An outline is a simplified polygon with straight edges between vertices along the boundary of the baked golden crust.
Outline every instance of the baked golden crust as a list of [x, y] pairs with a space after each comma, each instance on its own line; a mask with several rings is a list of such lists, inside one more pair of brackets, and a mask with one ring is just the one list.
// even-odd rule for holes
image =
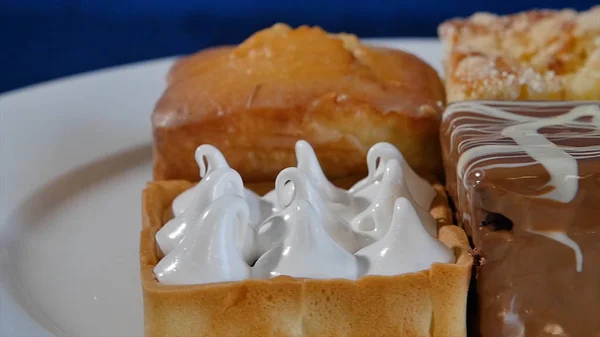
[[445, 48], [444, 63], [446, 79], [447, 102], [476, 99], [527, 100], [600, 100], [600, 5], [585, 12], [578, 13], [572, 10], [553, 11], [549, 10], [524, 12], [507, 16], [498, 16], [487, 13], [477, 13], [466, 19], [453, 19], [440, 25], [438, 32]]
[[[349, 336], [403, 336], [466, 337], [466, 301], [471, 272], [472, 258], [466, 234], [459, 227], [451, 225], [451, 213], [446, 195], [440, 184], [436, 185], [438, 194], [431, 211], [439, 226], [439, 239], [454, 250], [457, 257], [456, 264], [433, 264], [429, 270], [396, 276], [367, 276], [356, 281], [337, 279], [328, 280], [296, 279], [284, 276], [266, 280], [248, 280], [239, 282], [180, 286], [167, 286], [159, 284], [152, 271], [160, 256], [154, 237], [163, 224], [172, 217], [170, 206], [175, 197], [193, 184], [186, 181], [159, 181], [148, 184], [142, 196], [143, 218], [140, 247], [141, 276], [144, 300], [145, 337], [186, 336]], [[266, 185], [252, 185], [254, 191], [264, 191]]]
[[199, 179], [197, 166], [193, 157], [194, 150], [201, 144], [213, 144], [222, 151], [232, 167], [240, 172], [246, 182], [272, 181], [281, 169], [295, 165], [294, 143], [303, 138], [313, 145], [326, 174], [331, 179], [366, 174], [365, 154], [373, 144], [384, 141], [393, 143], [419, 174], [442, 174], [438, 140], [438, 129], [445, 98], [442, 84], [435, 70], [415, 56], [401, 51], [361, 45], [355, 35], [331, 35], [320, 29], [306, 26], [293, 29], [281, 24], [271, 28], [256, 33], [237, 47], [221, 47], [203, 51], [177, 62], [168, 74], [168, 87], [156, 106], [152, 118], [154, 142], [154, 179], [159, 180], [182, 179], [195, 181]]

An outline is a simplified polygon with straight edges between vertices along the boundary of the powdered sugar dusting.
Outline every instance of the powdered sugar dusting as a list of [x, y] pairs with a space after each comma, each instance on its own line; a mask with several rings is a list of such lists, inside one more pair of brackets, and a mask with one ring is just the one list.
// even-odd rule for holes
[[453, 101], [466, 99], [563, 100], [589, 99], [598, 94], [599, 80], [592, 74], [598, 74], [597, 70], [589, 65], [589, 59], [600, 52], [600, 5], [586, 12], [578, 13], [572, 10], [552, 11], [529, 11], [507, 16], [499, 16], [488, 13], [477, 13], [467, 19], [457, 19], [446, 22], [440, 26], [439, 32], [447, 54], [445, 58], [446, 64], [448, 101]]

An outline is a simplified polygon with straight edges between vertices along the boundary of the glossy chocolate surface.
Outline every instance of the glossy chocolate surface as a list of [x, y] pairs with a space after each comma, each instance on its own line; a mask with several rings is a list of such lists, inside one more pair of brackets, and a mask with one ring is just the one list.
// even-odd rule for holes
[[450, 104], [445, 112], [440, 133], [449, 194], [457, 206], [457, 217], [473, 240], [476, 251], [483, 257], [477, 278], [481, 337], [600, 336], [600, 102], [495, 102], [471, 101]]

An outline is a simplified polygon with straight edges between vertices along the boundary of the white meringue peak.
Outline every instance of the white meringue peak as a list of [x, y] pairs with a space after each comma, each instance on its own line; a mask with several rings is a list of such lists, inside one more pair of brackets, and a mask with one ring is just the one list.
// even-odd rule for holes
[[351, 220], [351, 228], [356, 232], [368, 238], [366, 241], [370, 244], [375, 241], [382, 239], [388, 231], [394, 211], [395, 203], [398, 198], [406, 198], [411, 204], [415, 204], [415, 209], [423, 226], [432, 237], [437, 237], [437, 224], [428, 211], [422, 208], [413, 198], [405, 178], [407, 169], [401, 165], [399, 161], [395, 159], [389, 159], [385, 165], [377, 192], [370, 206]]
[[227, 194], [235, 194], [243, 197], [243, 185], [241, 177], [235, 170], [228, 168], [221, 168], [210, 171], [200, 183], [196, 185], [194, 194], [190, 194], [193, 198], [183, 212], [176, 216], [164, 225], [156, 234], [156, 240], [160, 249], [164, 254], [168, 254], [172, 250], [180, 243], [187, 234], [187, 229], [205, 210], [213, 201]]
[[323, 171], [314, 150], [309, 143], [303, 140], [299, 140], [295, 146], [295, 150], [297, 161], [297, 168], [304, 172], [314, 184], [325, 199], [332, 203], [347, 204], [351, 204], [352, 202], [350, 194], [344, 189], [337, 187], [328, 180]]
[[[205, 144], [198, 147], [195, 152], [195, 157], [200, 173], [200, 178], [203, 178], [208, 175], [211, 171], [222, 168], [229, 168], [229, 165], [221, 152], [215, 147], [209, 144]], [[196, 193], [196, 189], [199, 184], [183, 192], [173, 201], [172, 208], [174, 216], [180, 215], [188, 206]]]
[[307, 175], [321, 195], [323, 199], [328, 202], [333, 210], [343, 219], [347, 221], [366, 208], [369, 204], [369, 200], [352, 195], [347, 190], [337, 187], [328, 180], [323, 171], [314, 150], [308, 142], [301, 140], [296, 143], [295, 149], [297, 160], [297, 167]]
[[[172, 204], [172, 208], [174, 216], [181, 215], [192, 202], [196, 195], [204, 193], [202, 186], [203, 182], [213, 171], [225, 168], [231, 169], [229, 165], [222, 153], [215, 147], [211, 145], [205, 144], [198, 147], [195, 152], [195, 158], [199, 168], [201, 179], [199, 183], [185, 191], [175, 198]], [[261, 197], [248, 189], [244, 189], [245, 193], [240, 196], [243, 196], [249, 204], [250, 208], [250, 224], [255, 227], [265, 219], [273, 214], [275, 205], [269, 200]]]
[[410, 165], [406, 161], [402, 154], [394, 145], [385, 142], [381, 142], [372, 146], [367, 153], [367, 158], [368, 176], [357, 183], [348, 191], [355, 196], [371, 199], [376, 195], [381, 183], [387, 163], [391, 160], [397, 160], [403, 169], [407, 186], [416, 203], [425, 209], [429, 209], [437, 193], [431, 184], [414, 172]]
[[[212, 202], [206, 209], [191, 225], [190, 234], [185, 236], [182, 242], [164, 257], [154, 268], [154, 272], [160, 283], [167, 284], [199, 284], [236, 281], [247, 279], [251, 276], [251, 269], [243, 257], [235, 242], [239, 241], [240, 231], [240, 224], [247, 224], [249, 215], [249, 208], [243, 198], [237, 195], [226, 195]], [[250, 230], [248, 226], [242, 226]]]
[[453, 251], [437, 240], [437, 224], [428, 211], [437, 192], [427, 181], [416, 174], [395, 147], [388, 143], [377, 143], [367, 153], [368, 175], [348, 191], [337, 187], [326, 178], [313, 149], [306, 141], [297, 141], [296, 146], [297, 167], [283, 169], [276, 178], [274, 190], [261, 197], [244, 187], [241, 176], [229, 166], [222, 153], [215, 146], [203, 145], [197, 148], [195, 155], [202, 181], [178, 196], [172, 203], [174, 217], [156, 233], [157, 244], [165, 256], [154, 269], [159, 282], [166, 284], [195, 284], [244, 280], [250, 278], [266, 278], [282, 275], [303, 278], [337, 278], [356, 279], [364, 275], [395, 275], [427, 269], [435, 262], [452, 263], [455, 258]]
[[339, 245], [329, 236], [324, 227], [323, 218], [313, 206], [306, 200], [299, 198], [293, 201], [283, 212], [283, 218], [287, 220], [289, 227], [289, 234], [282, 242], [262, 256], [258, 260], [252, 269], [253, 278], [266, 278], [284, 275], [301, 278], [326, 279], [335, 278], [356, 279], [358, 275], [358, 263], [356, 257]]
[[[352, 254], [362, 247], [359, 238], [350, 228], [347, 222], [333, 212], [328, 202], [322, 198], [321, 194], [317, 190], [313, 182], [303, 171], [298, 168], [291, 167], [285, 169], [277, 176], [275, 184], [278, 200], [284, 200], [288, 192], [286, 185], [291, 184], [294, 186], [292, 201], [297, 200], [306, 200], [314, 208], [326, 231], [333, 240]], [[283, 204], [281, 208], [286, 208], [290, 206]]]
[[365, 259], [368, 265], [367, 270], [367, 275], [397, 275], [429, 269], [432, 263], [455, 263], [455, 256], [453, 251], [428, 233], [423, 226], [415, 206], [406, 198], [399, 198], [395, 203], [394, 212], [389, 230], [383, 238], [357, 252], [356, 256]]

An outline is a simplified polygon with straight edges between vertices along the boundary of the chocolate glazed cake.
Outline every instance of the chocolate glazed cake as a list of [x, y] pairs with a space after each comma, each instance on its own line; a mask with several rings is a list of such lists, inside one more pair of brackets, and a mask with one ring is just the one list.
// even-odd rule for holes
[[477, 280], [480, 333], [482, 337], [532, 337], [551, 336], [600, 337], [600, 102], [524, 102], [470, 101], [450, 104], [443, 116], [441, 136], [448, 191], [457, 206], [457, 217], [472, 238], [475, 250], [481, 257]]

